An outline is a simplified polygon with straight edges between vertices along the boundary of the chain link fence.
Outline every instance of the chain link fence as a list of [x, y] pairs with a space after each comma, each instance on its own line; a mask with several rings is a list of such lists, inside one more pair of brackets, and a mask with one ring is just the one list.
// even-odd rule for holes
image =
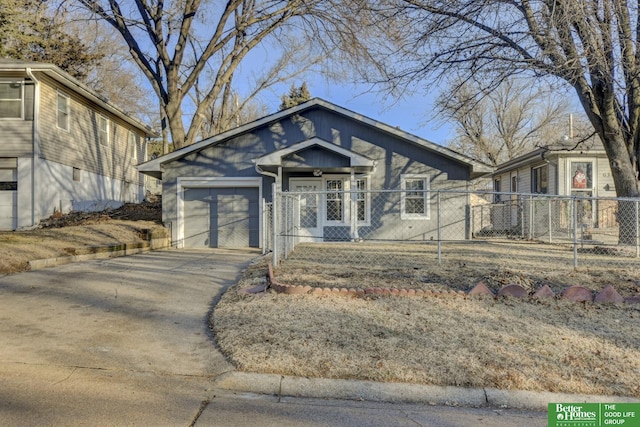
[[379, 265], [411, 266], [420, 263], [454, 266], [459, 265], [512, 266], [538, 268], [545, 265], [573, 270], [579, 267], [611, 267], [638, 268], [640, 258], [640, 199], [600, 198], [531, 194], [409, 189], [369, 191], [358, 188], [353, 191], [338, 191], [277, 192], [265, 220], [265, 246], [272, 251], [275, 266], [287, 258], [308, 256], [318, 262], [324, 259], [361, 268], [375, 268]]

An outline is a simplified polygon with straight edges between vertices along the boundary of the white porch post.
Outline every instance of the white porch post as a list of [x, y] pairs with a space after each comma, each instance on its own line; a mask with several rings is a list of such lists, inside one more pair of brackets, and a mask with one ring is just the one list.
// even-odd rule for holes
[[351, 240], [354, 241], [360, 240], [359, 239], [357, 224], [358, 215], [357, 208], [357, 189], [356, 184], [355, 173], [354, 168], [351, 168], [350, 175], [350, 229]]

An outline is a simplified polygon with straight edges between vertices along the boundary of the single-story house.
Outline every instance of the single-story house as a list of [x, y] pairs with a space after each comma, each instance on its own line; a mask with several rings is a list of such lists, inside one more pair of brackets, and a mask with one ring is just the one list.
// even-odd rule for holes
[[144, 196], [144, 176], [137, 171], [137, 164], [145, 159], [146, 138], [155, 134], [149, 127], [111, 103], [59, 68], [51, 64], [0, 59], [0, 186], [0, 231], [32, 227], [55, 212], [65, 213], [72, 210], [99, 210], [120, 205], [125, 202], [140, 202]]
[[[497, 229], [506, 229], [515, 227], [526, 219], [527, 215], [522, 213], [521, 205], [517, 201], [523, 199], [523, 194], [574, 196], [581, 198], [578, 214], [580, 223], [590, 228], [616, 227], [617, 204], [615, 200], [606, 200], [606, 198], [615, 198], [616, 194], [608, 157], [599, 138], [594, 137], [578, 143], [569, 139], [560, 143], [537, 149], [499, 165], [492, 174], [494, 191], [508, 193], [496, 196], [494, 202], [505, 207], [500, 216], [494, 206], [493, 226]], [[552, 212], [552, 221], [565, 222], [570, 214], [567, 203], [562, 204], [556, 203], [557, 207]], [[539, 222], [543, 224], [549, 222], [546, 217], [538, 216]]]
[[[162, 180], [163, 221], [172, 231], [172, 239], [177, 247], [263, 247], [263, 202], [273, 202], [274, 191], [299, 192], [303, 200], [298, 208], [297, 230], [317, 241], [349, 238], [349, 189], [357, 188], [363, 196], [357, 200], [357, 220], [361, 233], [383, 239], [391, 230], [407, 239], [434, 239], [436, 231], [436, 214], [430, 210], [429, 189], [468, 189], [471, 180], [491, 172], [489, 167], [444, 147], [320, 99], [313, 99], [300, 105], [273, 114], [139, 165], [140, 172]], [[468, 206], [468, 194], [458, 194], [455, 204], [451, 203], [446, 215], [451, 225], [450, 235], [465, 238], [464, 222]], [[375, 201], [381, 196], [373, 190], [398, 190], [395, 200]], [[405, 190], [407, 197], [400, 197], [400, 190]]]

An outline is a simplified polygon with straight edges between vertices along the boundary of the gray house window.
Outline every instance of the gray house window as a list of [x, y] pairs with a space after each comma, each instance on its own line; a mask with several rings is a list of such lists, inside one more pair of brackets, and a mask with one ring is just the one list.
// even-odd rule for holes
[[343, 196], [342, 192], [343, 188], [341, 179], [331, 179], [326, 181], [326, 188], [327, 192], [326, 197], [326, 221], [336, 221], [340, 222], [343, 221]]
[[356, 179], [356, 188], [358, 191], [356, 196], [357, 208], [357, 219], [359, 222], [363, 222], [367, 221], [368, 204], [367, 185], [367, 181], [364, 179]]
[[131, 131], [130, 130], [128, 135], [129, 141], [128, 141], [130, 152], [130, 157], [132, 161], [137, 162], [138, 158], [138, 149], [137, 145], [138, 139], [135, 133]]
[[58, 92], [57, 97], [57, 128], [68, 131], [69, 130], [70, 110], [70, 97], [62, 93]]
[[544, 194], [548, 194], [548, 177], [549, 169], [548, 165], [542, 165], [544, 166], [537, 167], [532, 170], [532, 193]]
[[98, 140], [101, 145], [109, 145], [109, 121], [106, 117], [99, 115], [98, 118]]
[[22, 84], [19, 82], [0, 82], [0, 118], [4, 118], [23, 119], [23, 95]]
[[428, 175], [420, 175], [408, 174], [401, 176], [401, 219], [429, 219], [430, 212], [429, 211], [429, 189], [430, 181]]

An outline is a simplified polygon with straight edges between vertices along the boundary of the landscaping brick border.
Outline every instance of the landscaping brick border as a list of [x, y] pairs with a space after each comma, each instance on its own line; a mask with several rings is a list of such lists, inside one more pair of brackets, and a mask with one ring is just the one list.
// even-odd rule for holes
[[470, 292], [458, 291], [437, 291], [378, 287], [372, 288], [358, 288], [316, 287], [284, 284], [277, 281], [274, 275], [272, 264], [268, 263], [267, 286], [256, 287], [256, 291], [266, 291], [269, 287], [278, 293], [290, 295], [310, 294], [315, 295], [334, 295], [356, 297], [371, 295], [385, 296], [390, 295], [412, 297], [488, 297], [492, 298], [509, 297], [520, 299], [531, 298], [535, 299], [558, 298], [576, 302], [587, 302], [617, 304], [640, 304], [640, 296], [623, 298], [612, 285], [608, 285], [594, 296], [591, 290], [582, 286], [570, 286], [557, 295], [552, 291], [548, 285], [544, 285], [531, 295], [522, 286], [515, 284], [509, 284], [501, 288], [496, 295], [481, 281]]

